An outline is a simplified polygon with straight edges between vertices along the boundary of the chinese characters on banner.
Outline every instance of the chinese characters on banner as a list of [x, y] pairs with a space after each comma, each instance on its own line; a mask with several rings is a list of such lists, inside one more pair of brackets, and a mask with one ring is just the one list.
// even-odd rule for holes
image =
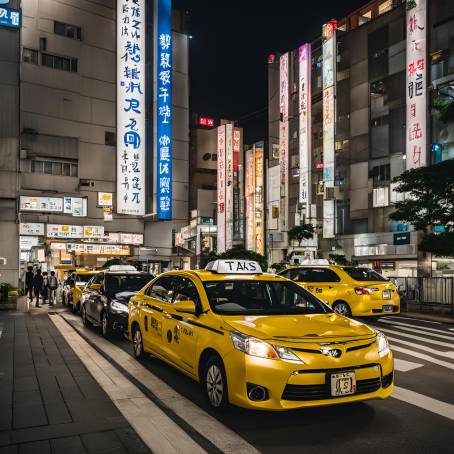
[[264, 255], [265, 250], [264, 243], [265, 228], [264, 221], [265, 223], [264, 214], [264, 142], [258, 142], [255, 146], [255, 184], [254, 207], [255, 215], [254, 213], [255, 229], [255, 243], [254, 248], [255, 252]]
[[300, 169], [299, 184], [299, 202], [305, 206], [305, 212], [307, 220], [310, 216], [310, 200], [311, 178], [311, 84], [311, 45], [307, 43], [299, 47], [299, 165]]
[[[21, 11], [4, 7], [0, 7], [0, 25], [8, 28], [19, 29], [21, 28], [22, 21], [21, 18]], [[3, 0], [1, 3], [5, 3]], [[5, 2], [8, 3], [8, 1]]]
[[145, 209], [145, 48], [145, 0], [117, 0], [117, 131], [118, 135], [117, 156], [117, 212], [122, 214], [135, 215], [145, 215]]
[[286, 53], [280, 57], [280, 78], [279, 82], [280, 86], [280, 117], [281, 115], [279, 133], [279, 160], [281, 179], [281, 197], [280, 206], [279, 229], [281, 231], [287, 231], [288, 207], [287, 201], [288, 199], [288, 116], [289, 94], [288, 80], [289, 62], [289, 55]]
[[254, 160], [255, 145], [254, 147], [246, 151], [246, 174], [245, 181], [246, 185], [245, 189], [246, 201], [246, 249], [250, 250], [254, 250], [255, 244], [254, 238], [255, 234], [255, 228], [254, 215], [255, 211], [254, 206], [255, 182], [255, 169]]
[[338, 23], [334, 20], [323, 25], [323, 45], [322, 49], [323, 61], [322, 73], [323, 87], [323, 176], [325, 187], [334, 187], [334, 160], [335, 150], [334, 133], [335, 111], [335, 95], [334, 91], [335, 71], [335, 51], [336, 47], [335, 40], [336, 37], [335, 32]]
[[226, 212], [225, 214], [226, 205], [225, 200], [226, 196], [225, 192], [226, 186], [226, 174], [225, 163], [226, 147], [225, 143], [226, 137], [226, 126], [223, 125], [217, 128], [217, 152], [218, 156], [217, 161], [217, 252], [220, 253], [225, 252], [226, 248], [226, 235], [225, 228]]
[[426, 133], [426, 114], [427, 116], [426, 96], [426, 0], [416, 0], [416, 6], [406, 11], [407, 43], [406, 82], [407, 87], [406, 100], [406, 168], [409, 169], [426, 166]]
[[157, 82], [157, 110], [156, 115], [157, 129], [157, 217], [161, 220], [168, 220], [172, 219], [172, 100], [171, 96], [172, 90], [172, 49], [171, 14], [171, 0], [157, 0], [157, 74], [156, 78]]
[[323, 200], [323, 238], [334, 238], [335, 234], [335, 222], [334, 224], [335, 216], [335, 199], [329, 200]]
[[226, 174], [225, 181], [226, 186], [225, 189], [225, 199], [226, 223], [225, 246], [226, 250], [232, 249], [233, 243], [233, 168], [233, 124], [226, 124], [225, 147], [225, 170]]
[[241, 140], [241, 131], [238, 129], [234, 129], [233, 132], [233, 194], [234, 198], [233, 209], [234, 224], [233, 233], [234, 239], [242, 239], [242, 232], [241, 225], [242, 227], [241, 204], [241, 192], [242, 188], [240, 176], [240, 166], [239, 162], [240, 158]]

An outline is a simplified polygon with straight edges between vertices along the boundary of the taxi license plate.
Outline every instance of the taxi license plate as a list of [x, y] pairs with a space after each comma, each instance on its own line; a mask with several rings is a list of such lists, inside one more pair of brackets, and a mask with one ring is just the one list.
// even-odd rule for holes
[[383, 312], [393, 312], [394, 308], [394, 306], [392, 305], [384, 305], [382, 309], [383, 309]]
[[383, 290], [382, 295], [384, 299], [390, 299], [391, 297], [391, 291], [389, 290]]
[[330, 378], [331, 380], [331, 396], [343, 396], [353, 394], [356, 392], [356, 381], [355, 372], [342, 372], [344, 373], [331, 374]]

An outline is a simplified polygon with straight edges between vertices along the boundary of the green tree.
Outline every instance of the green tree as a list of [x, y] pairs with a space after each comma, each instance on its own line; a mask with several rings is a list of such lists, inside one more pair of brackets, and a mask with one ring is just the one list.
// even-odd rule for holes
[[[252, 251], [245, 249], [242, 245], [237, 245], [223, 253], [219, 254], [212, 252], [206, 257], [211, 261], [218, 259], [239, 259], [255, 261], [259, 263], [263, 271], [266, 271], [268, 267], [267, 260], [265, 256]], [[201, 268], [202, 266], [202, 260], [201, 262]]]
[[[424, 231], [424, 236], [419, 248], [427, 252], [431, 252], [437, 255], [454, 256], [454, 160], [448, 160], [431, 166], [409, 170], [392, 180], [398, 184], [396, 191], [406, 194], [405, 200], [396, 203], [396, 211], [390, 215], [391, 219], [415, 225], [415, 229]], [[433, 227], [444, 227], [445, 233], [432, 233]]]
[[314, 234], [314, 226], [311, 224], [303, 224], [298, 226], [294, 226], [293, 228], [288, 231], [288, 236], [290, 240], [294, 240], [298, 241], [298, 244], [301, 245], [301, 242], [306, 239], [307, 240], [312, 238]]
[[337, 265], [345, 266], [352, 265], [352, 263], [346, 258], [344, 254], [339, 254], [331, 253], [333, 254], [329, 254], [329, 260], [333, 262]]

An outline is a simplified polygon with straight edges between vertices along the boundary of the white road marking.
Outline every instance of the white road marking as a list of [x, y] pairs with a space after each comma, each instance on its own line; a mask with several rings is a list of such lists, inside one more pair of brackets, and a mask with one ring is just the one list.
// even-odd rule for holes
[[[388, 320], [380, 320], [380, 323], [385, 323], [393, 325], [397, 327], [398, 326], [404, 326], [413, 328], [417, 328], [426, 331], [441, 333], [447, 334], [453, 336], [454, 336], [454, 333], [452, 334], [444, 330], [432, 328], [421, 325], [417, 325], [399, 322], [396, 322]], [[454, 328], [450, 329], [447, 330], [451, 331], [454, 331]]]
[[396, 358], [394, 360], [394, 366], [395, 370], [402, 372], [407, 372], [418, 368], [423, 366], [423, 364], [416, 363]]
[[[61, 314], [61, 316], [75, 323], [76, 321], [77, 329], [83, 330], [84, 334], [94, 340], [99, 348], [110, 357], [123, 366], [125, 369], [154, 394], [168, 407], [189, 424], [198, 432], [219, 448], [222, 452], [238, 454], [259, 453], [256, 449], [241, 437], [202, 409], [191, 401], [180, 394], [164, 382], [143, 366], [129, 354], [124, 351], [110, 342], [94, 334], [89, 330], [83, 327], [80, 317], [74, 316], [70, 314]], [[81, 336], [73, 330], [79, 337]]]
[[418, 349], [424, 350], [425, 352], [451, 359], [454, 359], [454, 351], [442, 351], [431, 348], [424, 345], [417, 344], [413, 342], [407, 341], [393, 337], [387, 336], [388, 340], [391, 341], [391, 348], [395, 350], [394, 343], [399, 343], [411, 347]]
[[447, 333], [444, 335], [436, 333], [422, 331], [422, 329], [418, 328], [411, 328], [404, 326], [394, 326], [395, 328], [400, 329], [404, 331], [412, 332], [424, 335], [435, 337], [441, 339], [451, 340], [453, 343], [453, 347], [454, 345], [454, 334]]
[[402, 336], [406, 338], [413, 339], [424, 342], [440, 346], [449, 348], [453, 348], [454, 347], [454, 343], [453, 342], [449, 343], [435, 340], [429, 339], [423, 337], [397, 331], [393, 330], [387, 328], [377, 327], [377, 329], [386, 333], [394, 334], [397, 335]]
[[85, 366], [101, 387], [107, 394], [125, 418], [153, 453], [163, 453], [161, 454], [186, 452], [195, 453], [206, 453], [203, 449], [181, 428], [173, 421], [157, 406], [151, 401], [134, 385], [82, 338], [79, 334], [57, 315], [48, 315], [60, 333], [64, 337]]
[[450, 369], [454, 370], [454, 364], [441, 360], [432, 357], [423, 353], [416, 352], [399, 346], [394, 346], [394, 345], [390, 348], [394, 352], [399, 352], [422, 359], [427, 361], [441, 366]]
[[393, 398], [403, 401], [416, 406], [423, 409], [439, 415], [454, 421], [454, 405], [437, 400], [432, 398], [407, 389], [395, 386], [394, 391], [392, 395]]
[[396, 319], [398, 320], [403, 319], [415, 321], [419, 321], [427, 323], [436, 324], [443, 324], [440, 322], [427, 320], [423, 319], [415, 318], [400, 316], [386, 316], [387, 319]]

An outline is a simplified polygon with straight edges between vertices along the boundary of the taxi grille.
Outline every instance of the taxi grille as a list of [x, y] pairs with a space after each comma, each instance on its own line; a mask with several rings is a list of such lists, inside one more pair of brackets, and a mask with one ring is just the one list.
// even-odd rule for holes
[[[308, 385], [293, 385], [287, 384], [282, 395], [282, 400], [299, 401], [321, 400], [334, 398], [331, 394], [330, 386], [328, 384]], [[348, 397], [354, 395], [365, 394], [377, 391], [381, 385], [380, 377], [369, 379], [357, 380], [356, 384], [357, 388], [355, 393], [343, 397]]]

